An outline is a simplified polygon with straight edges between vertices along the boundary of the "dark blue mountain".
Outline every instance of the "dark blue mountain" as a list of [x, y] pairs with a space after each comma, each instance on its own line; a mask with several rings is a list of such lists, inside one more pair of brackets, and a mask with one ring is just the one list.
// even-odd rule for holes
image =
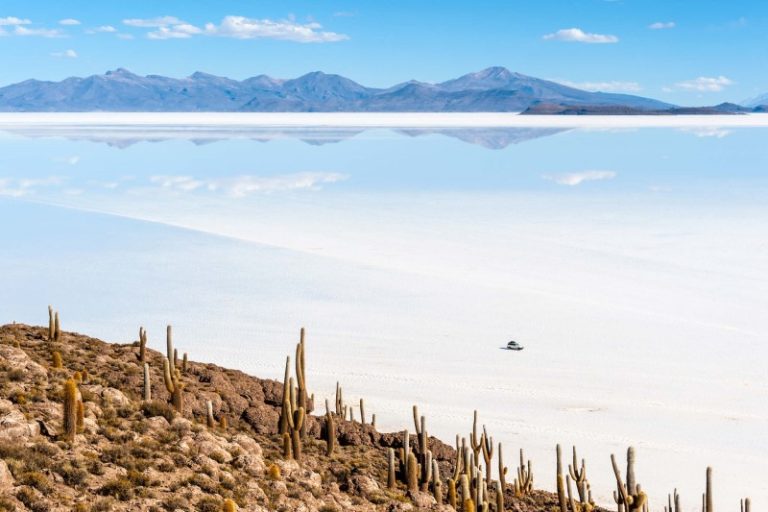
[[370, 88], [338, 75], [313, 72], [294, 79], [283, 80], [261, 75], [240, 81], [201, 72], [179, 79], [155, 75], [140, 76], [123, 69], [83, 78], [75, 77], [58, 82], [30, 80], [0, 88], [0, 111], [108, 111], [231, 112], [236, 111], [351, 112], [482, 112], [522, 111], [536, 104], [619, 106], [643, 110], [667, 109], [673, 106], [656, 100], [637, 96], [584, 91], [549, 81], [511, 72], [503, 67], [494, 67], [437, 84], [412, 81], [384, 89]]

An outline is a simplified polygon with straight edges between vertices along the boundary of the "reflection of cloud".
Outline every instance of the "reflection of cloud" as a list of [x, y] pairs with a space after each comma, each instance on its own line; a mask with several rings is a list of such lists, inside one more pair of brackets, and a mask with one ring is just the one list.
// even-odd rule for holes
[[597, 170], [589, 170], [580, 172], [552, 175], [544, 175], [543, 178], [547, 180], [552, 181], [560, 185], [575, 186], [587, 181], [594, 181], [609, 180], [616, 177], [617, 173], [613, 171]]
[[721, 128], [715, 127], [698, 127], [696, 128], [682, 128], [681, 131], [691, 133], [699, 137], [706, 137], [723, 138], [729, 135], [732, 131]]
[[34, 194], [38, 188], [55, 186], [63, 184], [63, 179], [55, 176], [45, 178], [33, 179], [0, 178], [0, 196], [20, 197]]
[[266, 177], [247, 175], [229, 178], [217, 179], [199, 179], [189, 176], [176, 176], [160, 175], [151, 177], [149, 181], [161, 187], [181, 192], [189, 192], [201, 189], [213, 192], [222, 192], [232, 197], [243, 197], [256, 193], [265, 193], [281, 191], [308, 189], [317, 189], [323, 184], [339, 182], [345, 179], [344, 175], [338, 173], [322, 172], [305, 172], [278, 176]]

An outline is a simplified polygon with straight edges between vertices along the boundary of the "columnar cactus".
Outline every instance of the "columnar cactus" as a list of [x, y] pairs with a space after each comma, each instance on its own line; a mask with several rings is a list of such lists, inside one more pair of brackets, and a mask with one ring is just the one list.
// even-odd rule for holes
[[479, 456], [481, 448], [480, 438], [478, 438], [477, 427], [477, 421], [478, 415], [477, 410], [474, 410], [473, 415], [473, 425], [472, 432], [470, 436], [470, 443], [475, 459], [475, 460], [479, 460]]
[[180, 413], [183, 413], [183, 393], [184, 386], [181, 382], [181, 378], [179, 372], [174, 369], [172, 371], [172, 359], [165, 359], [163, 373], [165, 386], [171, 397], [170, 401], [175, 410]]
[[61, 353], [58, 351], [54, 351], [52, 355], [52, 360], [53, 368], [57, 369], [61, 369], [63, 367], [63, 363]]
[[63, 429], [65, 441], [74, 442], [77, 431], [77, 421], [78, 423], [77, 410], [78, 394], [77, 385], [73, 378], [69, 378], [64, 385], [63, 408]]
[[186, 375], [188, 368], [188, 354], [185, 352], [184, 352], [182, 360], [182, 373], [185, 373]]
[[143, 364], [146, 360], [146, 353], [147, 335], [146, 331], [144, 327], [140, 327], [139, 334], [139, 361]]
[[409, 453], [407, 457], [406, 468], [407, 466], [407, 487], [409, 491], [418, 491], [419, 467], [416, 456], [412, 453]]
[[326, 413], [325, 417], [326, 421], [326, 455], [331, 456], [335, 450], [336, 444], [336, 431], [335, 424], [333, 416], [328, 409], [328, 405], [326, 401]]
[[496, 500], [496, 511], [502, 512], [505, 510], [504, 501], [504, 488], [499, 480], [495, 482]]
[[751, 503], [750, 498], [746, 498], [742, 500], [741, 499], [740, 504], [741, 512], [750, 512]]
[[503, 458], [502, 448], [502, 444], [500, 441], [498, 444], [498, 467], [499, 481], [502, 489], [506, 489], [506, 475], [509, 469], [504, 465]]
[[365, 416], [364, 399], [360, 398], [359, 402], [360, 410], [360, 421], [363, 426], [366, 423]]
[[577, 453], [574, 445], [572, 451], [573, 463], [569, 467], [569, 474], [574, 483], [579, 495], [579, 499], [581, 503], [585, 503], [588, 501], [587, 490], [586, 467], [585, 460], [581, 459], [581, 465], [579, 468]]
[[[308, 396], [306, 383], [305, 362], [305, 330], [302, 326], [300, 330], [300, 340], [296, 347], [296, 359], [295, 363], [296, 367], [297, 396], [297, 406], [302, 409], [307, 413], [313, 412], [308, 401]], [[302, 422], [300, 429], [300, 434], [302, 439], [306, 437], [306, 423]]]
[[706, 491], [705, 508], [704, 512], [714, 512], [713, 504], [712, 483], [712, 468], [707, 466], [706, 471]]
[[286, 360], [283, 383], [282, 406], [279, 422], [279, 430], [280, 434], [284, 434], [288, 432], [289, 428], [289, 422], [288, 417], [292, 415], [291, 393], [290, 372], [290, 356], [286, 356]]
[[668, 494], [668, 506], [665, 506], [665, 512], [681, 512], [680, 501], [680, 497], [678, 493], [676, 487], [673, 491], [673, 494]]
[[207, 415], [206, 413], [206, 422], [209, 429], [215, 429], [216, 423], [213, 412], [213, 405], [211, 399], [206, 402]]
[[48, 341], [53, 341], [54, 339], [55, 328], [54, 323], [54, 313], [51, 305], [49, 305], [48, 308], [49, 319], [48, 332]]
[[562, 470], [561, 453], [561, 448], [559, 444], [556, 445], [557, 467], [557, 473], [556, 480], [558, 500], [560, 512], [568, 512], [568, 507], [566, 498], [565, 483]]
[[170, 369], [172, 376], [175, 372], [175, 363], [173, 343], [172, 334], [172, 326], [168, 324], [166, 332], [166, 337], [167, 351], [166, 356], [170, 366]]
[[520, 448], [520, 458], [519, 465], [517, 469], [517, 477], [514, 482], [515, 494], [519, 496], [523, 496], [532, 492], [533, 488], [533, 482], [532, 463], [529, 459], [526, 464], [523, 450]]
[[54, 315], [54, 334], [53, 338], [55, 342], [59, 342], [60, 341], [61, 333], [59, 317], [59, 314], [57, 310]]
[[149, 365], [148, 363], [144, 363], [143, 368], [143, 398], [146, 403], [152, 400], [151, 387], [151, 377]]
[[440, 476], [440, 472], [439, 465], [437, 460], [432, 460], [432, 484], [433, 494], [438, 506], [443, 504], [443, 497], [442, 482]]
[[78, 433], [82, 433], [84, 430], [84, 405], [82, 400], [78, 399], [76, 409], [76, 429]]
[[391, 490], [395, 488], [396, 484], [395, 473], [395, 452], [393, 448], [388, 448], [388, 467], [387, 488]]
[[483, 432], [481, 436], [481, 447], [483, 458], [485, 462], [486, 478], [486, 482], [489, 486], [491, 482], [492, 465], [491, 465], [494, 449], [493, 438], [488, 436], [485, 426], [483, 426]]
[[616, 477], [618, 493], [614, 492], [614, 498], [617, 503], [624, 506], [626, 512], [642, 512], [647, 501], [647, 497], [634, 480], [634, 448], [630, 447], [628, 451], [627, 458], [628, 463], [627, 474], [632, 475], [633, 481], [633, 485], [625, 484], [622, 480], [620, 471], [613, 454], [611, 454], [611, 460], [615, 477]]

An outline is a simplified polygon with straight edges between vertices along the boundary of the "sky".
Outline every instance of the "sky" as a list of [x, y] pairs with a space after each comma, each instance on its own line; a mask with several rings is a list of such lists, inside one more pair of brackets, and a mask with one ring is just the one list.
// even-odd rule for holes
[[0, 86], [32, 78], [51, 80], [95, 74], [122, 67], [139, 74], [159, 74], [181, 78], [198, 70], [239, 79], [260, 74], [289, 79], [314, 70], [341, 74], [368, 86], [384, 87], [412, 79], [437, 82], [491, 66], [505, 66], [511, 70], [587, 89], [644, 95], [683, 105], [741, 101], [768, 92], [768, 3], [758, 1], [602, 0], [499, 1], [284, 1], [224, 0], [212, 2], [170, 0], [118, 2], [1, 0], [0, 5]]

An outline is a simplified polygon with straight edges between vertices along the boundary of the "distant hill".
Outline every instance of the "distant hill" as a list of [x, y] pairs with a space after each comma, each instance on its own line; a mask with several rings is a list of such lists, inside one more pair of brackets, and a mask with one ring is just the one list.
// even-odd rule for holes
[[750, 99], [744, 100], [741, 104], [747, 107], [752, 108], [762, 107], [763, 113], [768, 105], [768, 92], [758, 96]]
[[549, 81], [512, 72], [502, 67], [493, 67], [436, 84], [412, 81], [385, 88], [370, 88], [338, 75], [313, 72], [291, 80], [277, 79], [262, 75], [240, 81], [199, 72], [180, 79], [156, 75], [140, 76], [123, 69], [83, 78], [73, 77], [57, 82], [30, 80], [0, 88], [0, 111], [11, 112], [95, 111], [206, 112], [451, 112], [518, 112], [540, 103], [576, 106], [618, 107], [640, 110], [658, 110], [672, 108], [670, 104], [639, 96], [585, 91]]
[[722, 103], [714, 106], [692, 107], [674, 107], [659, 109], [644, 109], [623, 105], [584, 105], [541, 103], [536, 103], [521, 113], [525, 115], [717, 115], [740, 114], [765, 111], [758, 108], [749, 108], [731, 103]]

